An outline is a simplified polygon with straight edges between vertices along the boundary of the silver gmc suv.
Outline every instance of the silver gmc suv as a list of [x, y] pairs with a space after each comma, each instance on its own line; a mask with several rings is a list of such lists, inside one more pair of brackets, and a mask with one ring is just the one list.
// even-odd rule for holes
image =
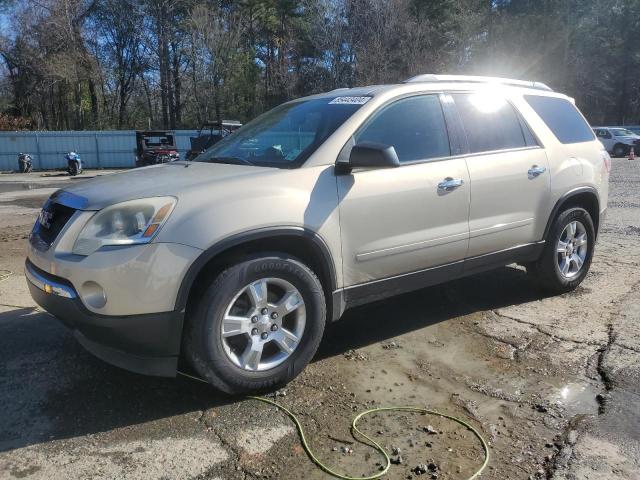
[[221, 391], [238, 393], [275, 388], [293, 379], [313, 357], [327, 323], [338, 319], [347, 308], [516, 262], [523, 265], [538, 283], [555, 292], [569, 292], [582, 282], [589, 270], [598, 231], [606, 212], [610, 158], [571, 99], [535, 82], [479, 77], [420, 75], [400, 84], [335, 90], [285, 103], [255, 119], [190, 162], [179, 161], [100, 177], [58, 191], [46, 202], [30, 236], [25, 272], [34, 300], [72, 329], [78, 341], [100, 359], [136, 372], [164, 376], [175, 376], [180, 358]]

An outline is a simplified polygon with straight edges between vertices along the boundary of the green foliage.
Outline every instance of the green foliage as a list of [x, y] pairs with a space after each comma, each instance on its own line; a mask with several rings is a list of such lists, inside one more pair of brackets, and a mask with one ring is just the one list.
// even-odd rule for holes
[[7, 12], [0, 37], [0, 105], [7, 115], [30, 118], [35, 128], [144, 128], [148, 126], [175, 128], [197, 128], [201, 122], [218, 118], [249, 120], [265, 110], [288, 99], [341, 87], [400, 81], [418, 73], [466, 73], [539, 80], [574, 97], [592, 123], [640, 123], [640, 43], [634, 38], [640, 24], [640, 0], [100, 0], [26, 0], [21, 2], [0, 0], [0, 11]]

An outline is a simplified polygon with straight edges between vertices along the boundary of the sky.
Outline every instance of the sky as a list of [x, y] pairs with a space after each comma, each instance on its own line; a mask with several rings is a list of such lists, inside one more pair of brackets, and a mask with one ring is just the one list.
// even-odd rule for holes
[[0, 35], [5, 36], [9, 36], [10, 34], [10, 23], [8, 15], [0, 11]]

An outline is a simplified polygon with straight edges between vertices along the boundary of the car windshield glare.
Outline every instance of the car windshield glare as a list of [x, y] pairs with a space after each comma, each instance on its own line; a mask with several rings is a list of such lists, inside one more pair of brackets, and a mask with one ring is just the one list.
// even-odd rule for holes
[[[222, 140], [193, 160], [198, 162], [221, 163], [228, 163], [285, 168], [297, 168], [341, 125], [366, 101], [369, 97], [323, 97], [314, 99], [295, 101], [281, 105], [265, 113]], [[359, 102], [341, 101], [335, 100], [357, 98]]]

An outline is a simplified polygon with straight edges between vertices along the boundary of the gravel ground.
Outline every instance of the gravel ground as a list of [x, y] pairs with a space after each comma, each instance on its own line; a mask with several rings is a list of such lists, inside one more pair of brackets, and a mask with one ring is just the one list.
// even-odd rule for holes
[[[522, 269], [512, 266], [349, 311], [341, 321], [330, 326], [314, 363], [275, 398], [299, 414], [318, 457], [338, 470], [356, 476], [377, 472], [382, 459], [371, 449], [353, 441], [348, 428], [355, 412], [380, 405], [419, 405], [468, 419], [490, 441], [491, 461], [483, 479], [640, 479], [640, 162], [614, 158], [608, 213], [588, 279], [573, 293], [549, 298], [529, 284]], [[25, 240], [40, 205], [53, 190], [76, 180], [62, 175], [0, 175], [0, 268], [14, 273], [0, 284], [0, 478], [54, 479], [73, 478], [184, 479], [328, 478], [307, 459], [290, 421], [277, 410], [257, 402], [224, 396], [201, 384], [185, 378], [163, 379], [139, 376], [105, 364], [84, 351], [65, 328], [31, 302], [22, 273]], [[365, 419], [361, 427], [389, 449], [400, 449], [386, 479], [418, 478], [413, 468], [422, 463], [433, 468], [419, 478], [466, 479], [482, 462], [482, 449], [469, 431], [441, 418], [412, 414], [384, 414]]]

